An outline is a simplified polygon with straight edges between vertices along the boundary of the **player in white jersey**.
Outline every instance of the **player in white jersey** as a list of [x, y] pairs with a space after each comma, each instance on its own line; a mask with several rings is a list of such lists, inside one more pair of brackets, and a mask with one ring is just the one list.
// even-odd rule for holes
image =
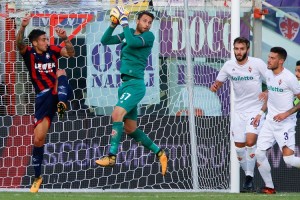
[[[257, 158], [258, 169], [265, 183], [265, 187], [261, 188], [260, 192], [268, 194], [274, 194], [276, 193], [271, 175], [271, 168], [266, 155], [266, 150], [273, 146], [277, 142], [279, 147], [282, 152], [285, 163], [295, 167], [300, 168], [300, 158], [294, 156], [295, 141], [296, 112], [300, 109], [300, 104], [293, 106], [294, 96], [300, 97], [300, 86], [296, 77], [288, 70], [283, 67], [283, 64], [287, 56], [286, 50], [281, 47], [272, 47], [268, 57], [268, 70], [265, 75], [268, 91], [268, 99], [266, 105], [263, 106], [262, 110], [269, 109], [264, 123], [257, 140], [257, 149], [255, 153]], [[257, 115], [253, 122], [254, 126], [256, 126], [262, 116]]]
[[267, 66], [261, 59], [248, 56], [250, 45], [249, 39], [239, 37], [234, 40], [234, 49], [235, 59], [227, 61], [221, 69], [215, 81], [211, 87], [211, 91], [216, 92], [228, 78], [232, 82], [234, 93], [234, 113], [232, 114], [231, 125], [231, 132], [235, 145], [238, 159], [242, 168], [245, 172], [246, 178], [243, 187], [245, 192], [254, 190], [253, 181], [254, 171], [256, 160], [255, 155], [257, 135], [261, 126], [262, 120], [259, 127], [253, 127], [252, 121], [260, 110], [263, 104], [263, 99], [259, 99], [259, 95], [262, 91], [262, 81], [264, 73], [267, 71]]
[[[299, 59], [296, 63], [295, 71], [295, 75], [298, 80], [299, 85], [300, 83], [300, 61]], [[298, 98], [295, 98], [294, 103], [294, 105], [297, 105], [300, 101]], [[300, 113], [298, 110], [297, 114], [297, 118], [300, 118]]]

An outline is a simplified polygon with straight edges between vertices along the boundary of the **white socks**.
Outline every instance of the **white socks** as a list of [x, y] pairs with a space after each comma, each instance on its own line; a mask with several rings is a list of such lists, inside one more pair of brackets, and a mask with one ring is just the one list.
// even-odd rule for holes
[[239, 148], [240, 147], [235, 147], [236, 149], [238, 159], [240, 164], [242, 168], [245, 172], [246, 174], [247, 169], [246, 154], [246, 149], [245, 147]]
[[245, 172], [246, 176], [250, 176], [253, 177], [254, 175], [254, 170], [256, 162], [256, 158], [255, 153], [256, 149], [256, 145], [255, 145], [251, 147], [246, 146], [246, 159], [247, 165], [246, 170]]
[[265, 186], [270, 188], [274, 188], [274, 185], [272, 180], [271, 171], [271, 167], [268, 160], [266, 156], [266, 151], [264, 150], [257, 149], [256, 151], [256, 155], [258, 166], [259, 164], [258, 169], [265, 183]]
[[297, 168], [300, 168], [300, 159], [299, 157], [295, 157], [294, 153], [293, 155], [287, 156], [283, 156], [283, 158], [286, 164], [290, 165]]

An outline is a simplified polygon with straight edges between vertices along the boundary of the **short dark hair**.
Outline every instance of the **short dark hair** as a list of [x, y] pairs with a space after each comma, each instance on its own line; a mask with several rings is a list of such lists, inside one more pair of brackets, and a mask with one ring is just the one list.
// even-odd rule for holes
[[283, 59], [285, 61], [287, 57], [287, 53], [285, 49], [281, 47], [272, 47], [270, 50], [270, 52], [275, 53], [277, 53], [281, 59]]
[[143, 15], [146, 15], [152, 18], [153, 21], [155, 17], [154, 16], [151, 12], [147, 11], [142, 11], [138, 13], [138, 18], [137, 16], [138, 21]]
[[31, 31], [28, 36], [29, 40], [31, 43], [36, 40], [37, 40], [38, 37], [42, 35], [46, 34], [46, 32], [42, 30], [38, 29], [35, 29]]
[[296, 66], [300, 66], [300, 61], [299, 59], [296, 63]]
[[243, 37], [236, 37], [238, 38], [234, 39], [234, 44], [233, 42], [234, 46], [236, 43], [245, 43], [248, 50], [250, 47], [250, 42], [247, 38]]

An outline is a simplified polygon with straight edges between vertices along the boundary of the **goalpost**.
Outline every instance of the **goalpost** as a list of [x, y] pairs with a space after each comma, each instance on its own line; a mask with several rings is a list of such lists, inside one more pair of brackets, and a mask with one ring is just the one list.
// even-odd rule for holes
[[[251, 0], [232, 1], [216, 0], [166, 0], [154, 1], [132, 0], [79, 0], [69, 1], [47, 0], [1, 0], [0, 33], [1, 33], [0, 104], [0, 190], [21, 189], [27, 190], [31, 185], [34, 173], [31, 164], [34, 106], [34, 93], [26, 67], [16, 49], [15, 36], [19, 28], [21, 19], [26, 13], [30, 13], [32, 17], [30, 25], [26, 28], [25, 38], [32, 29], [37, 28], [44, 30], [48, 33], [51, 44], [57, 44], [61, 42], [54, 33], [54, 27], [59, 26], [66, 29], [76, 52], [75, 58], [60, 58], [58, 67], [66, 69], [70, 85], [73, 89], [74, 98], [70, 102], [69, 109], [62, 120], [55, 116], [47, 137], [42, 169], [43, 181], [40, 191], [48, 189], [60, 191], [86, 189], [90, 191], [118, 190], [135, 191], [139, 190], [156, 191], [216, 191], [239, 192], [239, 166], [232, 150], [229, 130], [230, 124], [230, 87], [228, 82], [215, 94], [208, 91], [224, 62], [231, 58], [231, 40], [240, 35], [249, 36], [250, 30], [246, 23], [250, 21]], [[156, 39], [145, 72], [146, 95], [139, 106], [138, 126], [157, 144], [169, 152], [168, 172], [164, 178], [160, 173], [160, 165], [155, 155], [124, 135], [119, 148], [116, 167], [110, 168], [101, 168], [95, 164], [95, 160], [108, 152], [111, 123], [110, 114], [116, 102], [117, 90], [121, 82], [119, 70], [120, 65], [119, 58], [121, 46], [102, 46], [100, 40], [109, 23], [109, 9], [118, 4], [125, 5], [131, 13], [129, 17], [130, 27], [135, 28], [136, 12], [147, 9], [156, 16], [151, 29]], [[115, 32], [122, 31], [119, 26]]]

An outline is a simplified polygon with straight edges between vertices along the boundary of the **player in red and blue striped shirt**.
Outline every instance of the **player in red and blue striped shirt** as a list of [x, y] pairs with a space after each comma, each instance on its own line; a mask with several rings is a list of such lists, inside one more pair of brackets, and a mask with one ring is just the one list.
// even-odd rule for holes
[[66, 104], [71, 93], [65, 70], [58, 70], [58, 58], [62, 56], [67, 57], [71, 57], [75, 55], [74, 47], [69, 40], [64, 29], [58, 28], [55, 29], [56, 34], [64, 41], [65, 47], [49, 45], [49, 40], [44, 31], [39, 29], [32, 30], [28, 36], [29, 40], [33, 46], [31, 47], [24, 44], [24, 32], [26, 27], [29, 23], [31, 18], [30, 15], [26, 15], [22, 20], [22, 22], [16, 38], [18, 49], [24, 60], [26, 66], [29, 72], [30, 77], [36, 93], [35, 106], [35, 118], [34, 139], [34, 143], [32, 159], [32, 165], [34, 166], [35, 174], [35, 179], [29, 192], [37, 193], [42, 182], [41, 167], [44, 151], [44, 145], [47, 133], [50, 127], [52, 119], [56, 111], [62, 116], [67, 108]]

